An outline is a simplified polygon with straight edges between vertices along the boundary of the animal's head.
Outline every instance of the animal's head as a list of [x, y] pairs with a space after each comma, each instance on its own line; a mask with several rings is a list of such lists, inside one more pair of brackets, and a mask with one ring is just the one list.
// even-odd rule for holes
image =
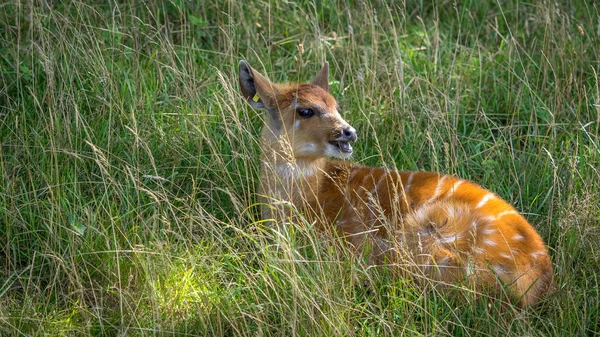
[[311, 158], [328, 157], [346, 158], [352, 154], [352, 148], [349, 143], [356, 140], [356, 131], [339, 115], [337, 102], [328, 91], [328, 80], [329, 66], [327, 62], [310, 84], [278, 84], [272, 83], [265, 77], [247, 64], [244, 60], [239, 63], [239, 79], [241, 92], [251, 106], [268, 111], [266, 126], [269, 130], [271, 142], [285, 142], [294, 158]]

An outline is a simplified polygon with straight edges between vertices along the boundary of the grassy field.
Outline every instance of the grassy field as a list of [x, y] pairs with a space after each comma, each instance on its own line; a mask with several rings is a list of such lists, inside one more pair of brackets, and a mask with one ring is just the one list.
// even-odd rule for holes
[[[0, 335], [5, 336], [467, 336], [600, 336], [600, 6], [584, 1], [433, 1], [362, 2], [346, 1], [127, 1], [121, 2], [31, 1], [0, 3]], [[340, 241], [316, 233], [305, 223], [273, 233], [260, 222], [256, 205], [260, 116], [243, 102], [237, 83], [237, 64], [242, 58], [275, 81], [307, 81], [327, 59], [331, 64], [332, 93], [338, 98], [344, 117], [359, 131], [354, 158], [356, 162], [405, 170], [437, 170], [474, 180], [517, 206], [548, 243], [555, 269], [555, 292], [537, 307], [521, 310], [490, 303], [460, 301], [418, 287], [383, 268], [367, 268], [361, 258], [351, 255]]]

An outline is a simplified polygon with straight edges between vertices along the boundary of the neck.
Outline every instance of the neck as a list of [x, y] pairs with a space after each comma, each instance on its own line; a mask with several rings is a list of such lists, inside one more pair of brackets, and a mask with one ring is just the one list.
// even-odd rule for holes
[[[287, 137], [283, 136], [281, 128], [267, 123], [262, 131], [261, 143], [261, 147], [263, 167], [263, 173], [270, 175], [277, 176], [284, 181], [291, 180], [306, 179], [320, 174], [326, 163], [326, 157], [302, 157], [298, 158], [294, 156], [293, 150]], [[272, 172], [265, 172], [269, 170]]]
[[325, 160], [316, 159], [312, 159], [308, 160], [304, 159], [298, 159], [291, 162], [280, 162], [276, 164], [277, 174], [279, 178], [287, 180], [291, 180], [308, 179], [318, 174], [324, 163], [320, 163]]
[[291, 203], [296, 209], [303, 210], [317, 207], [318, 203], [318, 194], [324, 179], [324, 171], [327, 161], [326, 157], [307, 157], [295, 158], [289, 146], [285, 146], [285, 142], [265, 142], [264, 137], [261, 147], [262, 153], [261, 194], [267, 198], [264, 201], [272, 205], [284, 203]]
[[297, 158], [290, 154], [291, 150], [287, 150], [280, 147], [276, 148], [269, 146], [264, 146], [262, 151], [263, 177], [272, 180], [274, 179], [280, 182], [280, 184], [292, 184], [297, 185], [303, 182], [310, 182], [323, 174], [323, 170], [328, 160], [324, 157], [305, 157]]

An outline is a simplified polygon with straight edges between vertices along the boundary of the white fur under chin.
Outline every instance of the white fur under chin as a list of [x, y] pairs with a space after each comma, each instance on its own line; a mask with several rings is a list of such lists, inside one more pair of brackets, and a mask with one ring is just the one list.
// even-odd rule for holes
[[330, 157], [345, 159], [352, 157], [352, 153], [347, 153], [340, 151], [340, 149], [336, 146], [329, 144], [327, 144], [325, 148], [325, 156]]
[[289, 163], [288, 163], [277, 166], [277, 173], [280, 177], [285, 178], [300, 179], [298, 178], [313, 176], [316, 172], [315, 167], [309, 166], [300, 165]]

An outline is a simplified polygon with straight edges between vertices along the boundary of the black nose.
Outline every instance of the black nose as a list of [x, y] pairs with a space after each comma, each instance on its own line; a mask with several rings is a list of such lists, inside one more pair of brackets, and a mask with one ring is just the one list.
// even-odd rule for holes
[[342, 137], [347, 141], [356, 141], [357, 137], [356, 132], [356, 130], [350, 126], [342, 130]]

